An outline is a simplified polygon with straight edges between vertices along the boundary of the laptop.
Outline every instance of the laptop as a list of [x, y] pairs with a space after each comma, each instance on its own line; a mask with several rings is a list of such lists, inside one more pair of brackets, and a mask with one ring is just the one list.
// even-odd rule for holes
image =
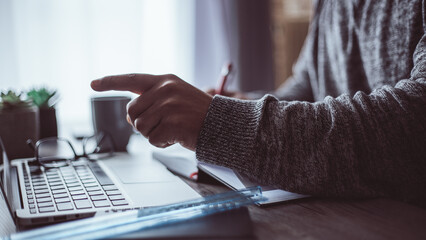
[[[253, 226], [248, 209], [244, 207], [245, 208], [234, 209], [230, 211], [221, 212], [216, 214], [199, 218], [186, 220], [181, 222], [161, 226], [154, 228], [145, 229], [142, 231], [137, 231], [115, 237], [115, 238], [126, 239], [211, 239], [255, 239], [253, 231]], [[14, 222], [13, 215], [8, 205], [2, 186], [0, 184], [0, 239], [4, 238], [8, 239], [12, 234], [16, 234], [18, 230]], [[19, 235], [14, 235], [11, 239], [23, 237]], [[24, 231], [24, 235], [29, 233]], [[41, 229], [34, 229], [37, 231]], [[59, 227], [62, 225], [56, 225]]]
[[161, 163], [152, 159], [150, 151], [141, 151], [135, 154], [125, 153], [117, 153], [106, 159], [96, 160], [79, 159], [66, 166], [45, 169], [32, 164], [33, 158], [21, 159], [16, 159], [10, 162], [3, 150], [2, 156], [3, 166], [1, 173], [1, 185], [12, 214], [17, 226], [24, 228], [61, 222], [76, 219], [95, 216], [120, 211], [165, 205], [201, 197], [199, 194], [178, 177], [169, 172]]

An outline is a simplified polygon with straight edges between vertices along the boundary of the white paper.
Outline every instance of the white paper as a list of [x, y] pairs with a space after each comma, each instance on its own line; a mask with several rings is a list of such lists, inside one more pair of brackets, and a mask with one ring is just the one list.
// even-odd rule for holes
[[177, 144], [165, 149], [159, 149], [154, 150], [152, 154], [153, 158], [160, 162], [170, 170], [182, 176], [195, 180], [197, 179], [198, 170], [197, 165], [198, 161], [196, 160], [195, 153], [191, 151], [184, 148]]
[[[160, 150], [155, 150], [153, 153], [153, 157], [163, 163], [168, 169], [186, 177], [189, 177], [193, 172], [198, 171], [197, 164], [201, 167], [206, 170], [206, 172], [226, 185], [235, 190], [243, 189], [251, 186], [245, 186], [236, 173], [231, 169], [224, 167], [206, 163], [198, 162], [195, 156], [195, 153], [182, 147], [179, 144], [166, 149]], [[274, 203], [308, 197], [307, 195], [304, 195], [293, 193], [279, 189], [273, 189], [271, 190], [263, 191], [263, 195], [268, 198], [268, 201], [261, 203], [261, 205]]]
[[[198, 163], [210, 174], [227, 185], [234, 189], [240, 189], [245, 188], [250, 186], [245, 186], [237, 175], [234, 171], [228, 168], [206, 163], [202, 163]], [[263, 196], [265, 196], [268, 200], [259, 204], [262, 205], [270, 204], [274, 203], [309, 197], [309, 196], [290, 192], [279, 189], [273, 189], [271, 190], [263, 191]]]

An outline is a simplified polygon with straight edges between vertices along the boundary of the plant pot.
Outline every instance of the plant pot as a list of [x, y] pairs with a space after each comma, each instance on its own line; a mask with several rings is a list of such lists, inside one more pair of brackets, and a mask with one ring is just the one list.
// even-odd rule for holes
[[40, 139], [51, 137], [56, 137], [58, 136], [57, 129], [57, 123], [56, 112], [55, 108], [41, 108], [39, 109], [40, 129]]
[[10, 110], [6, 110], [0, 111], [0, 136], [2, 139], [5, 146], [5, 149], [10, 160], [11, 159], [33, 157], [35, 152], [27, 145], [26, 141], [29, 139], [33, 140], [35, 143], [39, 138], [39, 113], [38, 108], [34, 107], [30, 108], [26, 108]]

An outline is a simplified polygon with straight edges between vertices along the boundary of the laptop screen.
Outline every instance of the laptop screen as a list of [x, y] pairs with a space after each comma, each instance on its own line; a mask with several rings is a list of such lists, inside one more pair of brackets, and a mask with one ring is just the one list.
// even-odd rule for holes
[[[12, 215], [13, 217], [11, 210], [9, 206], [3, 190], [4, 190], [2, 186], [0, 186], [0, 217], [1, 215], [0, 222], [0, 237], [16, 232], [16, 227]], [[0, 180], [1, 183], [3, 181], [1, 180]]]
[[11, 166], [8, 158], [6, 153], [4, 145], [0, 137], [1, 158], [3, 165], [3, 169], [1, 178], [1, 182], [4, 193], [8, 199], [11, 199], [11, 188], [10, 190], [11, 182]]
[[[1, 138], [0, 139], [1, 154], [0, 158], [3, 164], [3, 168], [1, 169], [0, 186], [0, 216], [2, 216], [0, 219], [0, 236], [8, 235], [16, 231], [16, 227], [14, 223], [13, 216], [9, 203], [6, 192], [6, 189], [10, 189], [7, 187], [10, 186], [10, 172], [11, 168], [10, 163], [6, 155], [3, 144]], [[11, 192], [10, 190], [7, 191]]]

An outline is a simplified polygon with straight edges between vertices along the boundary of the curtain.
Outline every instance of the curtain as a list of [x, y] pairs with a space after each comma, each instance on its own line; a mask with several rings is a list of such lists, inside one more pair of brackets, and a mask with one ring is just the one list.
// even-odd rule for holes
[[[138, 72], [157, 74], [173, 73], [190, 82], [194, 82], [194, 0], [123, 0], [119, 1], [111, 0], [37, 0], [1, 0], [0, 5], [0, 89], [27, 90], [32, 87], [43, 86], [58, 89], [60, 98], [57, 109], [60, 122], [67, 125], [71, 122], [90, 125], [90, 97], [96, 94], [90, 89], [89, 84], [91, 80], [107, 75]], [[115, 93], [105, 93], [110, 95]]]
[[234, 66], [234, 73], [231, 81], [228, 87], [231, 90], [248, 91], [261, 90], [268, 91], [274, 89], [273, 59], [272, 40], [270, 30], [270, 1], [260, 0], [204, 0], [195, 2], [196, 15], [195, 40], [195, 77], [197, 86], [205, 89], [211, 87], [215, 87], [216, 82], [220, 75], [220, 71], [222, 67], [226, 62], [231, 61]]

